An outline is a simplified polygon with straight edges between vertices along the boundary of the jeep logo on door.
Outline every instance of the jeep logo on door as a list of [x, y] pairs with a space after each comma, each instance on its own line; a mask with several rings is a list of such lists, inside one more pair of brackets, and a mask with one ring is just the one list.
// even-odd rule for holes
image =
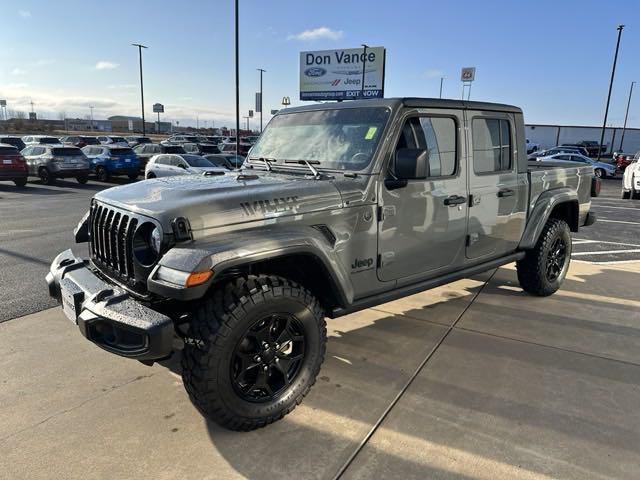
[[371, 269], [374, 263], [373, 258], [360, 259], [356, 258], [351, 266], [353, 272], [361, 271]]
[[319, 67], [310, 67], [312, 68], [307, 68], [304, 72], [306, 76], [311, 77], [319, 77], [324, 76], [327, 72], [327, 70], [323, 68]]

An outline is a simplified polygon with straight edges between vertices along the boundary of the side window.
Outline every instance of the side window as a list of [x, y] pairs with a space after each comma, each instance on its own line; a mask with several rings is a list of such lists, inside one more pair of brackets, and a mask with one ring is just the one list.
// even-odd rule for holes
[[[453, 118], [441, 117], [420, 117], [420, 123], [422, 134], [418, 131], [418, 144], [420, 148], [426, 148], [429, 153], [429, 178], [444, 176], [453, 176], [456, 172], [456, 137], [457, 131], [456, 124]], [[424, 140], [419, 136], [424, 135]]]
[[25, 156], [27, 156], [32, 155], [33, 147], [26, 147], [26, 148], [22, 150], [21, 154]]
[[35, 147], [34, 146], [32, 155], [41, 155], [46, 152], [44, 147]]
[[156, 162], [155, 163], [159, 165], [169, 165], [169, 159], [168, 155], [160, 155], [156, 160]]
[[475, 118], [472, 122], [473, 152], [473, 156], [474, 172], [478, 174], [506, 171], [511, 170], [511, 145], [510, 126], [508, 121], [503, 119], [495, 119]]
[[567, 155], [558, 155], [554, 158], [557, 160], [561, 160], [566, 161], [572, 160], [571, 156]]

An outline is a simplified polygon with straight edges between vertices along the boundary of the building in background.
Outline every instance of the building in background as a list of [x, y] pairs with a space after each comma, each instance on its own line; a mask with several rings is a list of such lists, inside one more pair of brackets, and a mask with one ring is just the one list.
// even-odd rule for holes
[[[573, 144], [582, 141], [600, 141], [601, 127], [562, 125], [534, 124], [527, 124], [525, 127], [525, 136], [532, 142], [538, 144], [540, 149], [544, 150], [558, 145], [567, 144]], [[628, 153], [634, 153], [640, 150], [640, 129], [636, 128], [626, 128], [624, 138], [623, 150], [620, 150], [620, 143], [622, 135], [622, 127], [607, 127], [605, 131], [604, 143], [605, 147], [604, 151], [606, 155], [621, 151]]]
[[[118, 115], [116, 116], [112, 116], [108, 118], [112, 125], [112, 130], [115, 132], [129, 132], [142, 133], [143, 130], [142, 125], [142, 118], [133, 116], [122, 116]], [[171, 122], [160, 122], [145, 122], [145, 130], [149, 133], [171, 133]]]

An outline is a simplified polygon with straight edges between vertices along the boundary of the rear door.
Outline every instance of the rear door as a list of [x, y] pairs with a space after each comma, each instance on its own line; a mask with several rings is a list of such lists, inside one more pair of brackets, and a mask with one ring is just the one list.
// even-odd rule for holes
[[[426, 276], [433, 276], [457, 269], [463, 263], [466, 228], [467, 204], [466, 170], [461, 164], [463, 153], [462, 133], [463, 118], [460, 111], [445, 109], [420, 109], [405, 112], [402, 119], [402, 129], [396, 133], [395, 146], [388, 159], [387, 181], [380, 184], [379, 200], [380, 208], [378, 232], [378, 278], [383, 281], [397, 280], [401, 283], [410, 283]], [[394, 189], [391, 181], [395, 178], [394, 163], [396, 151], [404, 148], [429, 150], [428, 167], [424, 176], [407, 180], [404, 186]]]
[[[526, 214], [527, 179], [526, 172], [518, 173], [518, 161], [516, 127], [514, 114], [502, 112], [474, 111], [470, 110], [466, 112], [467, 122], [467, 140], [469, 147], [468, 175], [469, 179], [469, 216], [468, 220], [466, 258], [472, 260], [488, 257], [501, 256], [516, 250], [525, 226]], [[520, 139], [524, 149], [524, 139]]]

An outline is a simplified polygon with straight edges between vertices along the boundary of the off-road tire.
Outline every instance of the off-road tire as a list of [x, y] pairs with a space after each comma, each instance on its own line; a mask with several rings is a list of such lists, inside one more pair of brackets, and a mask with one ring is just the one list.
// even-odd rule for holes
[[[300, 404], [314, 383], [324, 358], [326, 347], [326, 326], [323, 309], [317, 299], [302, 286], [285, 278], [272, 275], [252, 275], [238, 277], [212, 291], [194, 311], [185, 336], [185, 345], [182, 355], [182, 376], [186, 391], [194, 404], [206, 417], [231, 430], [247, 431], [263, 427], [282, 418]], [[240, 397], [232, 383], [231, 364], [236, 345], [249, 329], [261, 318], [274, 312], [293, 313], [303, 327], [305, 339], [305, 354], [297, 374], [286, 389], [277, 396], [265, 402], [252, 402]]]
[[51, 185], [55, 182], [55, 178], [54, 177], [49, 171], [46, 167], [41, 167], [38, 172], [38, 175], [42, 183], [46, 185]]
[[640, 191], [636, 190], [632, 188], [631, 192], [630, 193], [630, 198], [634, 200], [640, 200]]
[[104, 167], [100, 166], [96, 168], [96, 176], [98, 181], [103, 182], [108, 182], [110, 179], [110, 174]]
[[13, 180], [15, 185], [20, 188], [24, 188], [27, 184], [27, 178], [18, 178], [20, 179], [15, 179]]
[[82, 185], [86, 184], [88, 181], [88, 177], [89, 176], [84, 175], [76, 177], [77, 182]]
[[[560, 287], [565, 277], [569, 267], [572, 247], [569, 225], [563, 220], [551, 218], [547, 222], [534, 248], [527, 251], [526, 256], [516, 263], [518, 279], [521, 287], [528, 293], [538, 296], [548, 296], [556, 292]], [[550, 250], [558, 238], [563, 238], [566, 246], [565, 261], [561, 272], [557, 279], [550, 281], [547, 276], [547, 263]]]

